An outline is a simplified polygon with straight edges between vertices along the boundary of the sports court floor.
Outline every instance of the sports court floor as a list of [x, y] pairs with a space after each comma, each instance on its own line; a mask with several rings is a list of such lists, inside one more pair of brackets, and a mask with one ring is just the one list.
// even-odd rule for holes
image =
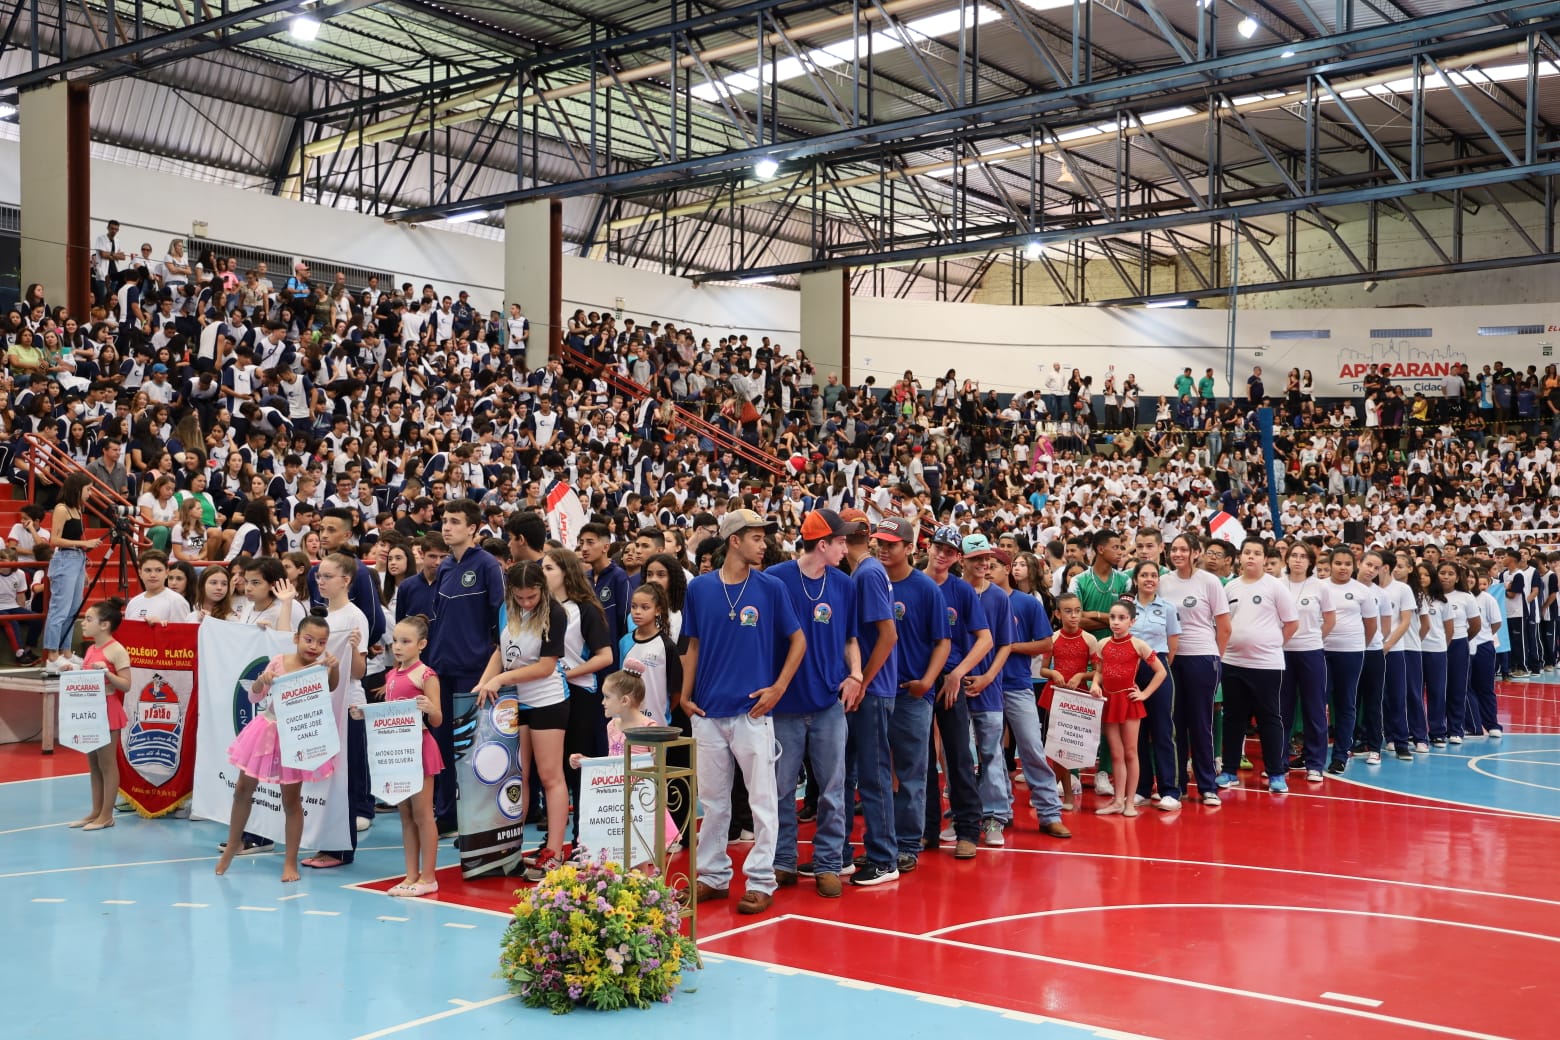
[[1560, 682], [1527, 681], [1502, 686], [1503, 740], [1477, 739], [1411, 763], [1351, 764], [1346, 777], [1277, 797], [1251, 787], [1225, 793], [1224, 807], [1096, 819], [1090, 795], [1068, 820], [1076, 839], [1042, 842], [1027, 817], [1001, 850], [983, 849], [973, 864], [930, 851], [901, 883], [820, 900], [807, 882], [781, 891], [769, 915], [743, 919], [730, 904], [706, 904], [699, 922], [706, 964], [671, 1005], [613, 1016], [578, 1012], [563, 1021], [524, 1007], [492, 976], [515, 881], [461, 882], [456, 868], [443, 869], [437, 899], [396, 901], [381, 894], [402, 868], [397, 817], [380, 815], [352, 867], [281, 885], [277, 856], [241, 857], [225, 879], [212, 875], [221, 824], [119, 817], [116, 828], [90, 834], [65, 829], [87, 799], [82, 757], [66, 750], [43, 758], [34, 745], [0, 747], [0, 997], [7, 1038], [113, 1035], [117, 1040], [198, 1036], [355, 1038], [507, 1036], [558, 1025], [574, 1036], [816, 1037], [981, 1035], [984, 1040], [1141, 1036], [1176, 1040], [1251, 1033], [1301, 1039], [1368, 1030], [1373, 1040], [1407, 1037], [1536, 1038], [1556, 1036], [1560, 917], [1553, 865], [1560, 852]]

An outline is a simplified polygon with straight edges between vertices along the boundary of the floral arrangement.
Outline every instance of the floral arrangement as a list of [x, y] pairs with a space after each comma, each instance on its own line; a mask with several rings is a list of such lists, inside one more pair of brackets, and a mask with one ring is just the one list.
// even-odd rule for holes
[[551, 871], [533, 890], [522, 890], [502, 943], [499, 973], [530, 1007], [547, 1007], [555, 1014], [569, 1013], [578, 1003], [599, 1010], [615, 1010], [627, 1007], [647, 1008], [654, 1002], [668, 1002], [682, 980], [682, 967], [695, 961], [695, 944], [680, 933], [680, 905], [674, 892], [660, 879], [636, 870], [625, 872], [614, 862], [566, 864]]

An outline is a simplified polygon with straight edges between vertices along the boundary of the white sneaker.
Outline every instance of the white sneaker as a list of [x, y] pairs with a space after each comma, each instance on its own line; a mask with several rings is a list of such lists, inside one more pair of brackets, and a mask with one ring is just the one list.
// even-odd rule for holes
[[1001, 822], [992, 818], [983, 824], [982, 842], [989, 847], [1005, 847], [1005, 838]]
[[359, 816], [355, 818], [355, 827], [358, 833], [363, 833], [370, 829], [373, 823], [372, 818], [368, 817]]
[[1094, 781], [1094, 789], [1096, 794], [1105, 797], [1112, 797], [1115, 793], [1111, 780], [1110, 774], [1102, 771], [1096, 771]]
[[1367, 754], [1366, 761], [1366, 765], [1381, 765], [1381, 756], [1379, 752], [1375, 751], [1372, 751]]
[[953, 842], [957, 840], [955, 828], [952, 824], [942, 830], [939, 835], [940, 842]]
[[1311, 783], [1323, 783], [1325, 779], [1324, 773], [1320, 770], [1311, 769], [1307, 771], [1306, 776], [1307, 781]]
[[1176, 810], [1181, 807], [1181, 802], [1175, 796], [1162, 796], [1156, 804], [1159, 810], [1168, 812]]
[[1150, 804], [1150, 799], [1136, 793], [1133, 797], [1133, 805], [1136, 807], [1141, 807]]
[[1495, 728], [1491, 728], [1487, 731], [1487, 735], [1491, 738], [1499, 739], [1503, 736], [1503, 732], [1500, 728], [1496, 727]]

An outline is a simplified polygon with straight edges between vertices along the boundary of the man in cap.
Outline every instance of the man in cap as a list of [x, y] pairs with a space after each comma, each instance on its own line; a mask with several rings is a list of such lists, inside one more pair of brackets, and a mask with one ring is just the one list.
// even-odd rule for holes
[[931, 578], [911, 566], [915, 530], [908, 518], [887, 516], [874, 526], [879, 559], [890, 581], [897, 642], [895, 651], [899, 695], [889, 717], [889, 736], [893, 769], [898, 782], [893, 798], [897, 872], [906, 873], [915, 870], [922, 847], [927, 792], [930, 737], [936, 686], [950, 651], [949, 624], [940, 592]]
[[798, 874], [796, 789], [804, 756], [819, 791], [813, 861], [809, 865], [819, 896], [836, 899], [842, 892], [841, 876], [854, 873], [854, 866], [841, 858], [851, 819], [844, 800], [846, 732], [845, 713], [856, 709], [863, 695], [861, 662], [857, 640], [855, 587], [839, 565], [847, 552], [846, 535], [852, 528], [836, 512], [826, 509], [808, 512], [801, 522], [801, 554], [794, 560], [780, 563], [766, 572], [785, 587], [806, 639], [806, 650], [795, 678], [772, 714], [780, 751], [775, 786], [786, 795], [778, 798], [778, 843], [775, 860], [777, 884], [794, 885]]
[[698, 902], [728, 897], [733, 868], [722, 837], [729, 826], [734, 771], [739, 769], [746, 785], [754, 821], [755, 841], [743, 866], [748, 888], [737, 905], [741, 914], [758, 914], [769, 908], [776, 885], [774, 866], [778, 830], [774, 725], [770, 713], [785, 694], [802, 661], [807, 644], [784, 585], [759, 570], [774, 523], [749, 509], [736, 509], [723, 516], [717, 529], [726, 551], [722, 567], [690, 582], [685, 600], [683, 632], [688, 644], [684, 655], [681, 706], [690, 717], [698, 749], [697, 781], [704, 814], [700, 830], [708, 835], [693, 896]]
[[850, 806], [860, 791], [864, 854], [852, 863], [847, 832], [841, 862], [851, 862], [856, 871], [849, 878], [854, 886], [869, 887], [898, 880], [893, 798], [893, 770], [888, 729], [899, 692], [896, 646], [898, 639], [894, 617], [893, 586], [881, 562], [873, 555], [871, 527], [864, 511], [848, 508], [839, 514], [846, 525], [846, 561], [856, 592], [856, 630], [865, 694], [855, 708], [846, 710], [847, 731], [845, 805]]
[[[957, 528], [944, 524], [933, 531], [925, 574], [939, 587], [952, 645], [938, 686], [934, 716], [941, 739], [950, 808], [953, 814], [952, 838], [955, 842], [955, 859], [971, 859], [977, 854], [981, 809], [969, 747], [971, 731], [966, 682], [993, 647], [992, 634], [979, 598], [968, 582], [951, 574], [951, 567], [963, 558], [963, 540]], [[928, 760], [924, 840], [934, 843], [940, 839], [941, 799], [937, 789], [936, 758], [932, 754]]]

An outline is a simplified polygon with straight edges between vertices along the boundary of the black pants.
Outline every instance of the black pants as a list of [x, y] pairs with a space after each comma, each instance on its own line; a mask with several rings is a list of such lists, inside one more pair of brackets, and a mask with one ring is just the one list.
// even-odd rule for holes
[[[345, 751], [348, 776], [348, 797], [349, 807], [348, 824], [351, 848], [342, 850], [321, 850], [322, 854], [334, 857], [344, 864], [353, 863], [358, 840], [355, 818], [360, 814], [373, 818], [373, 798], [369, 791], [370, 785], [366, 746], [366, 720], [348, 718]], [[362, 811], [360, 807], [366, 804], [366, 811]]]
[[1257, 720], [1265, 771], [1269, 777], [1284, 777], [1288, 770], [1287, 742], [1280, 707], [1283, 669], [1262, 669], [1226, 664], [1222, 667], [1223, 711], [1223, 772], [1232, 774], [1237, 771], [1243, 752], [1247, 723], [1254, 714]]

